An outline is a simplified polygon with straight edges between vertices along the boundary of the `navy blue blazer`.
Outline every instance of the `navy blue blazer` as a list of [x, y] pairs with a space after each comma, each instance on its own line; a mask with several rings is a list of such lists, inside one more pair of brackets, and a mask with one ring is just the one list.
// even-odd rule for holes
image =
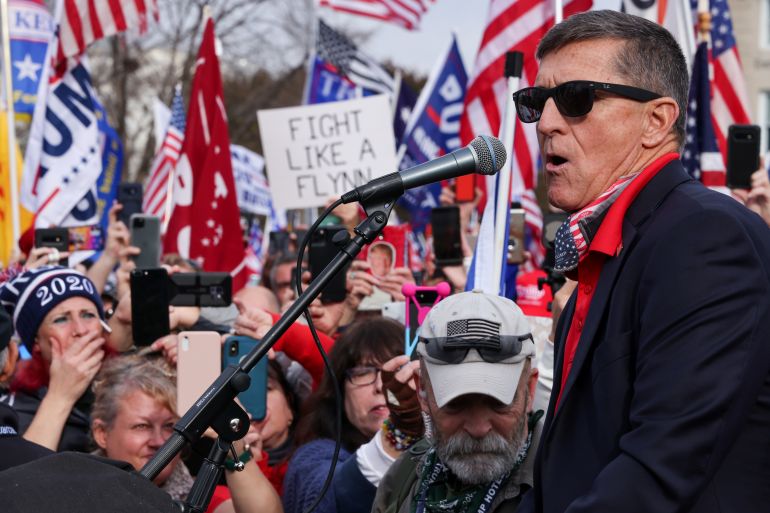
[[[565, 308], [557, 333], [554, 387], [535, 466], [535, 486], [518, 510], [542, 513], [615, 512], [632, 513], [705, 512], [770, 512], [770, 228], [756, 215], [731, 198], [711, 191], [689, 177], [677, 159], [663, 168], [639, 194], [627, 212], [623, 224], [623, 248], [618, 256], [606, 260], [593, 297], [570, 374], [563, 385], [561, 380], [566, 334], [574, 311], [575, 293]], [[554, 413], [554, 402], [563, 388], [559, 410]]]

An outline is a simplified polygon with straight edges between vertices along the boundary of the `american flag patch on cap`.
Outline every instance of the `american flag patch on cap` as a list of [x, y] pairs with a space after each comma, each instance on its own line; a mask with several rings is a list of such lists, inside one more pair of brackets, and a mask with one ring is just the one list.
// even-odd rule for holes
[[500, 330], [500, 324], [495, 322], [482, 319], [465, 319], [452, 321], [447, 324], [447, 338], [499, 338]]

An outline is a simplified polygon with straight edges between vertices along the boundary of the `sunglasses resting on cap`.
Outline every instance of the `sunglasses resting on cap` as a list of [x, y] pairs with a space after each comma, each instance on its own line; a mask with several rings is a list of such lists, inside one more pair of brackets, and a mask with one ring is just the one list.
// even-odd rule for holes
[[[530, 340], [534, 345], [534, 340], [531, 334], [516, 336], [503, 336], [491, 338], [471, 338], [459, 339], [448, 337], [425, 338], [420, 337], [419, 341], [425, 344], [425, 349], [428, 356], [447, 364], [458, 364], [464, 360], [471, 349], [475, 349], [484, 361], [490, 363], [498, 363], [521, 354], [524, 342]], [[528, 354], [534, 354], [531, 350]]]
[[514, 93], [513, 97], [519, 119], [525, 123], [537, 122], [540, 118], [548, 99], [553, 98], [559, 112], [563, 115], [569, 117], [579, 117], [588, 114], [593, 106], [596, 90], [610, 93], [638, 101], [646, 102], [663, 97], [659, 94], [632, 86], [590, 81], [569, 81], [552, 88], [534, 87], [525, 88]]

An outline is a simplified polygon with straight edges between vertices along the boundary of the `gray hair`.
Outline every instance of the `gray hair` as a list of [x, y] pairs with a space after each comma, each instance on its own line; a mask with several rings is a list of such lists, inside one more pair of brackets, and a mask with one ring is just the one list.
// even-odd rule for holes
[[598, 10], [576, 14], [551, 28], [539, 43], [536, 54], [538, 60], [572, 43], [601, 39], [612, 39], [625, 41], [625, 45], [617, 54], [614, 65], [617, 72], [628, 79], [631, 85], [652, 91], [661, 95], [673, 98], [679, 106], [680, 111], [674, 127], [680, 145], [684, 142], [685, 132], [686, 110], [689, 86], [689, 76], [686, 62], [682, 51], [675, 39], [666, 29], [655, 23], [643, 18], [611, 10]]
[[150, 359], [134, 355], [115, 356], [106, 361], [97, 375], [92, 386], [95, 397], [91, 416], [93, 421], [100, 420], [110, 429], [117, 416], [121, 401], [129, 394], [135, 391], [140, 391], [155, 399], [172, 412], [176, 414], [176, 390], [175, 375], [172, 369], [161, 359]]

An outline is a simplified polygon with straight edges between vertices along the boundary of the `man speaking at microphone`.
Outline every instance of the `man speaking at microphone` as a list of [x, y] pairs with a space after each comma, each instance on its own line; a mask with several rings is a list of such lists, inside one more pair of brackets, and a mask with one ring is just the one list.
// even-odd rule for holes
[[760, 218], [726, 195], [709, 190], [686, 174], [677, 153], [684, 142], [689, 73], [682, 52], [669, 32], [652, 22], [618, 12], [594, 11], [575, 15], [552, 28], [539, 43], [537, 55], [541, 65], [534, 85], [513, 95], [520, 120], [536, 124], [550, 203], [571, 214], [556, 238], [556, 267], [579, 283], [561, 317], [557, 331], [554, 386], [535, 466], [534, 489], [525, 498], [519, 511], [551, 513], [604, 512], [767, 512], [770, 501], [770, 231]]

